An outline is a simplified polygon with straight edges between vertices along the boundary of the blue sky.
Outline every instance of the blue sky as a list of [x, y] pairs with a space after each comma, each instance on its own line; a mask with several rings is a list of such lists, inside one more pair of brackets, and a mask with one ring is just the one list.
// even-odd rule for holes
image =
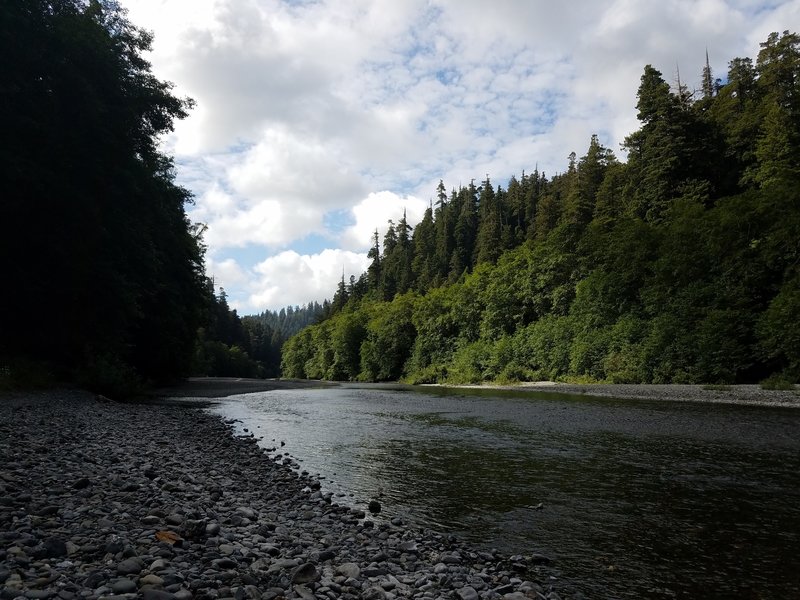
[[538, 167], [550, 175], [565, 168], [570, 151], [582, 156], [593, 133], [616, 152], [625, 136], [636, 129], [635, 94], [644, 65], [653, 64], [672, 82], [679, 66], [683, 83], [698, 88], [707, 47], [715, 76], [724, 77], [730, 58], [757, 55], [758, 45], [771, 31], [800, 30], [800, 0], [767, 3], [747, 0], [575, 0], [565, 3], [524, 0], [364, 0], [121, 0], [134, 23], [155, 33], [152, 68], [159, 77], [174, 82], [177, 95], [193, 97], [198, 106], [162, 143], [175, 156], [178, 180], [196, 195], [189, 218], [207, 224], [207, 269], [242, 315], [329, 298], [343, 272], [358, 275], [366, 268], [371, 232], [407, 211], [412, 225], [421, 217], [441, 178], [448, 189], [488, 176], [503, 187], [511, 176]]

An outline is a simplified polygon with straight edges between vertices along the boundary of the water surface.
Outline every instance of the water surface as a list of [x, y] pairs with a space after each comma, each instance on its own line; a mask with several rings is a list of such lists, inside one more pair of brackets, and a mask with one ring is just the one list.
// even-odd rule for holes
[[324, 488], [347, 496], [339, 502], [361, 506], [377, 496], [389, 516], [398, 515], [423, 526], [454, 532], [476, 545], [512, 553], [542, 553], [554, 559], [561, 588], [591, 598], [800, 598], [800, 409], [603, 399], [541, 393], [351, 385], [324, 389], [281, 390], [230, 397], [212, 409], [260, 436], [264, 447], [286, 442], [278, 451], [290, 453], [307, 471], [324, 476]]

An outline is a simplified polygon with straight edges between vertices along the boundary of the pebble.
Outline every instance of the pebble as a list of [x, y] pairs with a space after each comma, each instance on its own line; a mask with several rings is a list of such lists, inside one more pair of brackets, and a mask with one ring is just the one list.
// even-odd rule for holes
[[457, 591], [459, 597], [463, 600], [479, 600], [479, 596], [477, 591], [473, 587], [469, 586], [465, 586]]
[[[275, 461], [259, 447], [256, 438], [233, 436], [233, 425], [186, 403], [117, 403], [77, 391], [53, 391], [0, 397], [0, 600], [131, 600], [136, 597], [146, 600], [401, 600], [512, 600], [571, 599], [562, 589], [555, 590], [548, 559], [540, 555], [505, 557], [495, 552], [476, 551], [453, 537], [410, 526], [389, 512], [376, 500], [369, 501], [370, 518], [362, 509], [346, 504], [348, 497], [322, 491], [319, 480], [291, 469], [294, 462], [286, 455]], [[40, 423], [58, 423], [58, 444], [52, 444], [53, 432]], [[546, 591], [538, 584], [548, 580]]]
[[121, 594], [132, 593], [136, 592], [137, 586], [134, 581], [129, 579], [124, 578], [116, 581], [111, 584], [111, 590], [116, 594]]
[[130, 558], [118, 563], [116, 569], [117, 573], [124, 575], [133, 574], [137, 574], [141, 572], [144, 566], [141, 560], [137, 558]]
[[305, 563], [296, 568], [292, 575], [292, 582], [298, 584], [309, 583], [318, 579], [319, 575], [315, 566], [310, 563]]
[[336, 573], [348, 578], [358, 579], [360, 575], [360, 567], [355, 563], [345, 563], [336, 567]]

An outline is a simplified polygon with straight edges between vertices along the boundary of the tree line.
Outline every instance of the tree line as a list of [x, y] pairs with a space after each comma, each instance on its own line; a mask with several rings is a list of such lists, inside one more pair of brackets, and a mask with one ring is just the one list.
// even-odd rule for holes
[[284, 342], [303, 328], [319, 321], [330, 303], [311, 302], [304, 306], [289, 306], [278, 311], [268, 310], [256, 315], [239, 316], [236, 310], [229, 307], [226, 292], [222, 288], [215, 296], [213, 284], [209, 279], [210, 309], [207, 319], [198, 331], [198, 337], [191, 371], [193, 375], [268, 378], [280, 376], [281, 350]]
[[412, 382], [460, 382], [548, 379], [624, 382], [751, 382], [773, 377], [797, 381], [800, 368], [800, 37], [788, 31], [769, 35], [756, 57], [731, 60], [725, 80], [715, 79], [706, 59], [701, 90], [691, 91], [680, 81], [671, 86], [656, 68], [645, 66], [636, 98], [640, 127], [623, 141], [627, 162], [622, 162], [593, 135], [584, 156], [571, 155], [565, 171], [549, 178], [537, 169], [513, 178], [503, 188], [488, 179], [449, 191], [440, 181], [435, 201], [413, 231], [404, 217], [389, 227], [381, 243], [375, 232], [368, 271], [337, 286], [327, 319], [300, 332], [284, 345], [281, 364], [285, 376], [346, 380], [406, 380]]
[[55, 375], [104, 386], [136, 378], [164, 381], [189, 370], [197, 331], [205, 310], [203, 258], [198, 232], [187, 219], [184, 206], [192, 200], [189, 191], [176, 184], [172, 159], [159, 151], [159, 136], [172, 130], [174, 121], [185, 117], [193, 102], [173, 96], [171, 84], [157, 80], [143, 56], [153, 41], [150, 34], [134, 27], [114, 1], [25, 0], [0, 6], [0, 50], [4, 65], [0, 104], [4, 117], [4, 142], [0, 147], [0, 172], [4, 187], [0, 260], [5, 280], [4, 306], [0, 314], [0, 361], [16, 373], [30, 363], [45, 365]]
[[0, 386], [68, 380], [108, 394], [129, 395], [148, 383], [161, 384], [189, 375], [277, 376], [283, 340], [319, 317], [325, 307], [317, 304], [241, 319], [205, 275], [202, 225], [189, 223], [185, 208], [193, 201], [189, 191], [176, 184], [173, 160], [160, 150], [159, 139], [194, 106], [190, 99], [175, 97], [171, 84], [155, 78], [144, 55], [151, 48], [152, 36], [129, 22], [123, 9], [113, 0], [24, 0], [0, 3], [0, 54], [3, 58], [3, 84], [0, 88], [0, 110], [4, 116], [4, 144], [0, 145], [0, 174], [3, 184], [0, 248], [0, 269], [4, 276], [3, 309], [0, 313]]

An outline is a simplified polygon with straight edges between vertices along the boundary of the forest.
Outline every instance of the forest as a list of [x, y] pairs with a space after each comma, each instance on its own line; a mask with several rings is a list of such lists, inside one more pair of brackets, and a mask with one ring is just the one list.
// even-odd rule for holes
[[795, 382], [800, 374], [800, 36], [787, 31], [770, 35], [755, 58], [734, 58], [724, 79], [715, 78], [706, 60], [699, 91], [668, 81], [649, 64], [642, 73], [636, 104], [640, 126], [622, 144], [627, 161], [621, 161], [593, 135], [583, 156], [570, 155], [565, 171], [550, 177], [536, 169], [513, 178], [503, 187], [486, 179], [449, 191], [441, 181], [431, 206], [413, 230], [404, 218], [390, 225], [382, 241], [375, 231], [367, 273], [340, 282], [325, 319], [301, 331], [282, 346], [282, 372], [285, 377], [341, 380], [469, 383], [541, 380], [666, 383]]
[[706, 61], [700, 90], [690, 90], [679, 81], [671, 85], [651, 65], [644, 68], [636, 104], [641, 127], [624, 139], [624, 161], [592, 135], [584, 155], [571, 154], [563, 173], [522, 172], [502, 186], [486, 177], [449, 191], [442, 180], [422, 221], [412, 228], [404, 217], [373, 238], [368, 271], [340, 282], [330, 301], [240, 317], [205, 273], [203, 225], [189, 222], [186, 211], [193, 195], [177, 183], [173, 159], [162, 152], [159, 140], [192, 110], [193, 100], [174, 96], [172, 84], [156, 79], [145, 57], [153, 36], [131, 24], [114, 0], [28, 0], [0, 5], [0, 47], [5, 65], [0, 107], [6, 118], [6, 143], [0, 146], [0, 174], [4, 182], [0, 267], [5, 276], [4, 310], [0, 311], [0, 388], [39, 379], [70, 381], [94, 390], [124, 393], [191, 375], [277, 376], [342, 380], [432, 382], [516, 381], [542, 379], [621, 382], [797, 382], [800, 370], [800, 39], [794, 32], [771, 33], [755, 59], [733, 58], [724, 78], [716, 79]]
[[176, 183], [173, 160], [159, 149], [160, 139], [194, 106], [191, 99], [175, 97], [170, 83], [157, 80], [143, 56], [151, 47], [153, 36], [129, 23], [123, 10], [112, 0], [27, 0], [0, 4], [0, 51], [4, 65], [0, 104], [4, 119], [4, 144], [0, 145], [0, 175], [4, 183], [0, 243], [0, 268], [6, 277], [0, 317], [0, 388], [69, 382], [118, 396], [132, 395], [145, 386], [171, 382], [189, 375], [276, 375], [282, 341], [318, 318], [324, 308], [317, 304], [242, 319], [228, 307], [224, 290], [217, 291], [205, 273], [202, 225], [189, 222], [185, 207], [193, 201], [191, 193]]

